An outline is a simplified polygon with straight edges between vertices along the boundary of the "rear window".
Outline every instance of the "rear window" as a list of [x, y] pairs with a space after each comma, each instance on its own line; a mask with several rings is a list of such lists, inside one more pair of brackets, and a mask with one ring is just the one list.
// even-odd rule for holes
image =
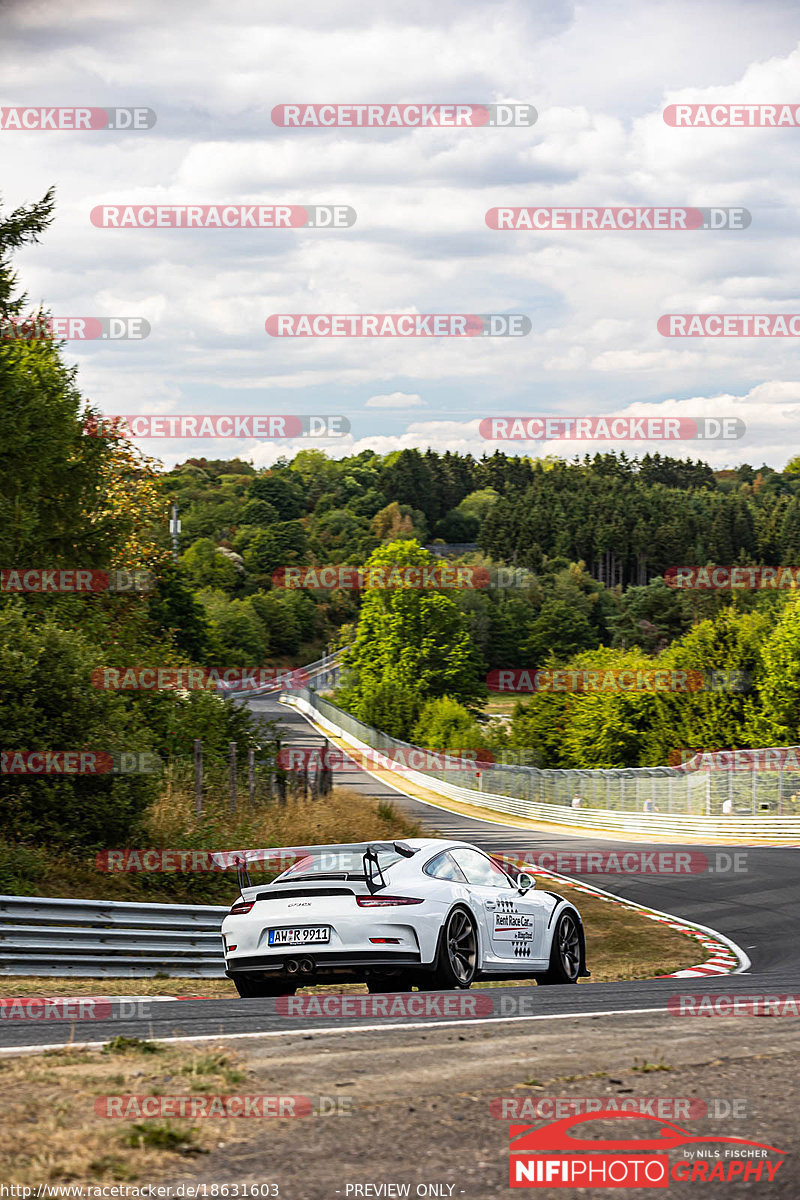
[[[364, 878], [363, 851], [328, 852], [306, 856], [295, 863], [280, 875], [272, 882], [281, 882], [309, 876]], [[382, 849], [377, 852], [380, 866], [384, 871], [403, 857], [395, 851]]]

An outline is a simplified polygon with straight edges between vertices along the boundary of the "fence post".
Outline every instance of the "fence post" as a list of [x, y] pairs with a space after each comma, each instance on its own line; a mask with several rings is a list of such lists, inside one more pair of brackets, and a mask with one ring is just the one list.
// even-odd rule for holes
[[778, 804], [778, 815], [783, 815], [783, 794], [784, 772], [784, 765], [782, 760], [779, 770]]
[[237, 746], [235, 742], [229, 742], [229, 788], [230, 808], [231, 812], [235, 812], [237, 805]]
[[249, 804], [251, 808], [254, 806], [256, 783], [255, 770], [255, 751], [252, 747], [248, 752], [248, 782]]
[[201, 817], [203, 810], [203, 760], [202, 743], [201, 739], [194, 739], [194, 773], [195, 803], [196, 815]]

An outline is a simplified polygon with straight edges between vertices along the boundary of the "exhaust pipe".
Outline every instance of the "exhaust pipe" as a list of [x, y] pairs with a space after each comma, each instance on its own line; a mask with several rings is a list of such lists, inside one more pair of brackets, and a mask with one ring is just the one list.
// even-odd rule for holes
[[297, 974], [300, 968], [300, 965], [297, 960], [291, 959], [286, 962], [286, 968], [287, 972], [291, 975]]
[[302, 973], [309, 974], [313, 972], [315, 965], [312, 959], [308, 958], [304, 958], [300, 963], [300, 969]]

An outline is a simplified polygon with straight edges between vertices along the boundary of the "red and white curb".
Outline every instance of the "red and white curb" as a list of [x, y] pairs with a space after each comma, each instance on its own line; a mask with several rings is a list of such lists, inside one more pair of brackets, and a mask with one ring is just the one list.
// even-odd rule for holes
[[655, 977], [660, 978], [686, 978], [741, 973], [750, 969], [751, 962], [745, 951], [734, 942], [715, 930], [612, 894], [594, 886], [557, 873], [537, 868], [536, 874], [556, 880], [578, 891], [591, 894], [608, 903], [629, 909], [695, 940], [711, 955], [706, 961], [693, 967]]

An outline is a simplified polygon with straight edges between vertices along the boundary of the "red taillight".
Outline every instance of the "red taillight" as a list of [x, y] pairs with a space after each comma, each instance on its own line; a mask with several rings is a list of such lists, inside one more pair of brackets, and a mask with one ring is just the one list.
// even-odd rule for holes
[[383, 895], [370, 895], [366, 896], [356, 896], [356, 902], [361, 907], [378, 907], [402, 905], [416, 905], [424, 902], [424, 899]]
[[370, 942], [376, 944], [399, 944], [401, 939], [397, 938], [388, 937], [386, 938], [369, 938]]
[[248, 902], [241, 900], [235, 903], [229, 911], [229, 915], [243, 915], [249, 913], [255, 902]]

